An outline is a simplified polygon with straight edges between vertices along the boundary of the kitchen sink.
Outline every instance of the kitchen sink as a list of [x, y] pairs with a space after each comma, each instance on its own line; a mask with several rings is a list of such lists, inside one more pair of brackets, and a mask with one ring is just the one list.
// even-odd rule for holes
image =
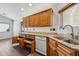
[[60, 39], [64, 39], [64, 37], [54, 36], [54, 38]]
[[76, 45], [79, 45], [79, 42], [74, 40], [62, 40], [65, 42]]
[[70, 44], [79, 45], [79, 40], [73, 39], [73, 40], [66, 37], [61, 36], [57, 35], [55, 35], [52, 37], [59, 39], [57, 40], [61, 40], [65, 42]]
[[63, 40], [68, 39], [62, 36], [54, 36], [52, 37], [56, 38], [60, 40]]

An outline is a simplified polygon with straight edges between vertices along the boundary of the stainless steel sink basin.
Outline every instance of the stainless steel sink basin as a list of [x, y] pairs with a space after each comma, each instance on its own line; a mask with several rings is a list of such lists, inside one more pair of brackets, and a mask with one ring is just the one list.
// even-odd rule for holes
[[56, 38], [60, 40], [63, 40], [67, 38], [60, 36], [54, 36], [52, 37]]
[[62, 40], [65, 42], [76, 45], [79, 45], [79, 42], [74, 40]]
[[56, 37], [54, 38], [62, 39], [65, 37]]
[[75, 39], [73, 40], [66, 37], [61, 36], [57, 35], [53, 36], [53, 37], [63, 41], [70, 44], [79, 45], [79, 41]]

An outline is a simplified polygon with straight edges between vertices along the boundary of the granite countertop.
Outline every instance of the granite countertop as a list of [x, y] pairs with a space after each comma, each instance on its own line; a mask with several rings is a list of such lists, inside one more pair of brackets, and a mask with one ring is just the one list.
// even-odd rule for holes
[[[55, 33], [48, 33], [50, 34], [44, 33], [25, 33], [27, 34], [39, 36], [43, 36], [48, 37], [54, 40], [55, 40], [60, 43], [66, 46], [75, 50], [79, 50], [79, 45], [76, 45], [68, 43], [62, 40], [58, 39], [54, 37], [55, 34], [58, 35]], [[79, 41], [79, 40], [78, 39], [78, 41]]]
[[60, 40], [56, 38], [52, 37], [54, 36], [50, 36], [48, 37], [52, 38], [58, 42], [70, 48], [75, 50], [79, 50], [79, 45], [76, 45], [68, 43], [62, 40]]

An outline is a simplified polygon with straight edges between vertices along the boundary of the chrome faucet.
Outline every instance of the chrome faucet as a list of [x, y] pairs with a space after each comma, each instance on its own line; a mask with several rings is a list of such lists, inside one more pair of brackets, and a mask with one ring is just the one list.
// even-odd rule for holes
[[70, 25], [66, 25], [62, 28], [65, 29], [65, 27], [69, 26], [70, 28], [71, 26], [72, 32], [71, 34], [73, 39], [74, 39], [74, 34], [73, 27]]

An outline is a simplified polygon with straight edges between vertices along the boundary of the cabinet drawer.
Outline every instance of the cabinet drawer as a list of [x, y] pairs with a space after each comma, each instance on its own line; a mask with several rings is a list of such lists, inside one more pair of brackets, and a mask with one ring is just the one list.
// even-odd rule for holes
[[17, 38], [18, 40], [19, 36], [16, 36], [12, 37], [12, 44], [17, 43], [18, 43]]
[[62, 51], [57, 50], [58, 56], [64, 56], [62, 55], [66, 56], [62, 53], [60, 52]]
[[33, 39], [35, 39], [35, 36], [33, 35], [26, 35], [26, 38]]
[[58, 44], [57, 50], [59, 50], [68, 55], [75, 55], [75, 51], [59, 43]]
[[21, 34], [21, 35], [18, 36], [24, 38], [25, 38], [25, 34]]
[[61, 49], [62, 48], [57, 47], [57, 51], [58, 55], [62, 55], [61, 54], [64, 56], [70, 56], [70, 54]]
[[56, 41], [52, 39], [49, 39], [49, 44], [50, 44], [54, 47], [56, 47]]

